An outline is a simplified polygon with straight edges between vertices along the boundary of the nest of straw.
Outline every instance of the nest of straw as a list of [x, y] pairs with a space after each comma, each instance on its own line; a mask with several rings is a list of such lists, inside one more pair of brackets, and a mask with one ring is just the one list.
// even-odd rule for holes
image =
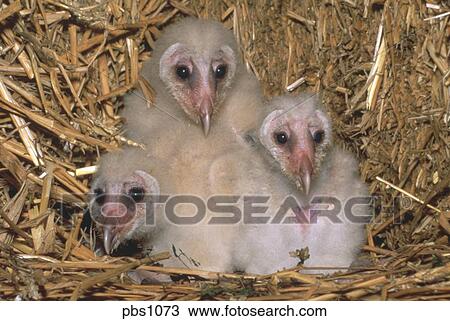
[[[271, 1], [241, 0], [232, 1], [100, 0], [2, 0], [0, 8], [0, 299], [124, 299], [131, 300], [164, 299], [170, 300], [227, 299], [270, 300], [293, 299], [333, 300], [340, 299], [450, 299], [450, 199], [449, 195], [450, 145], [449, 65], [450, 9], [448, 1], [340, 0]], [[152, 46], [163, 28], [183, 15], [206, 17], [221, 21], [235, 33], [247, 65], [259, 78], [267, 96], [307, 89], [319, 92], [335, 123], [335, 131], [340, 143], [358, 155], [362, 177], [379, 200], [374, 221], [367, 228], [367, 242], [363, 250], [370, 262], [365, 268], [325, 276], [304, 274], [301, 267], [265, 276], [240, 275], [168, 268], [157, 265], [170, 254], [161, 252], [150, 257], [95, 257], [89, 237], [82, 229], [83, 205], [93, 169], [100, 154], [131, 143], [121, 132], [121, 119], [117, 116], [123, 94], [140, 84], [139, 71], [141, 62], [151, 57]], [[135, 285], [125, 273], [136, 268], [178, 276], [179, 281], [162, 285]]]

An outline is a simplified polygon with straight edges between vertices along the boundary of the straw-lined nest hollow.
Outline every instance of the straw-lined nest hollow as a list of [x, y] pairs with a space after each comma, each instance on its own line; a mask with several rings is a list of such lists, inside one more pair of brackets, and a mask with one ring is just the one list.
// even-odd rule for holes
[[[6, 299], [64, 299], [68, 298], [141, 299], [255, 298], [264, 299], [449, 299], [450, 252], [449, 151], [450, 88], [449, 67], [450, 10], [447, 1], [419, 2], [383, 0], [359, 1], [208, 1], [204, 0], [180, 1], [146, 0], [138, 1], [5, 1], [0, 4], [0, 230], [0, 297]], [[92, 171], [101, 153], [115, 149], [122, 144], [132, 144], [121, 131], [121, 119], [117, 117], [123, 95], [136, 86], [146, 86], [139, 77], [140, 63], [150, 57], [153, 44], [162, 29], [184, 14], [219, 20], [234, 31], [247, 66], [262, 81], [266, 96], [309, 89], [320, 94], [334, 122], [335, 132], [341, 144], [358, 155], [362, 177], [379, 200], [374, 221], [368, 228], [367, 244], [363, 249], [372, 262], [368, 268], [330, 276], [313, 276], [291, 271], [260, 277], [179, 270], [150, 265], [166, 257], [165, 253], [149, 258], [97, 258], [91, 250], [88, 236], [82, 229], [82, 207]], [[169, 285], [135, 285], [123, 273], [139, 266], [143, 269], [188, 277]]]

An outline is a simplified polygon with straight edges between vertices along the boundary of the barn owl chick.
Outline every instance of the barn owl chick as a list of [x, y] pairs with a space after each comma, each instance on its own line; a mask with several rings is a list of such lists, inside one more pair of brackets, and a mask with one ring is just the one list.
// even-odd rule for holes
[[317, 99], [313, 95], [307, 96], [305, 93], [302, 98], [286, 96], [276, 98], [271, 101], [269, 109], [273, 110], [264, 120], [260, 130], [260, 138], [262, 143], [280, 165], [284, 173], [302, 190], [308, 195], [312, 178], [319, 174], [322, 163], [328, 154], [332, 143], [332, 131], [330, 121], [318, 103]]
[[[241, 62], [236, 42], [232, 33], [221, 24], [217, 22], [187, 18], [179, 22], [167, 27], [160, 38], [156, 41], [154, 50], [151, 58], [143, 67], [142, 74], [149, 82], [156, 92], [156, 98], [155, 107], [172, 116], [181, 120], [187, 119], [201, 125], [205, 135], [209, 133], [213, 116], [217, 114], [226, 97], [232, 94], [238, 84], [236, 80], [246, 73], [245, 68]], [[124, 115], [130, 125], [149, 120], [145, 118], [145, 105], [140, 97], [129, 95], [125, 101], [126, 108]]]
[[308, 197], [308, 204], [302, 208], [302, 219], [298, 227], [298, 245], [309, 248], [311, 256], [306, 265], [313, 266], [347, 268], [355, 260], [365, 238], [364, 226], [371, 218], [368, 188], [359, 177], [357, 160], [352, 155], [333, 144], [331, 122], [323, 110], [319, 101], [315, 95], [303, 94], [299, 96], [283, 96], [275, 98], [265, 106], [270, 112], [261, 125], [259, 133], [260, 142], [278, 164], [282, 172], [297, 185], [300, 195]]
[[107, 254], [111, 254], [118, 245], [126, 240], [141, 238], [145, 238], [145, 226], [147, 226], [146, 219], [148, 215], [154, 208], [154, 202], [160, 191], [158, 180], [142, 169], [146, 167], [139, 163], [137, 155], [131, 155], [124, 160], [122, 151], [109, 154], [102, 158], [100, 169], [95, 178], [92, 185], [89, 204], [91, 216], [103, 233], [103, 242], [104, 248]]

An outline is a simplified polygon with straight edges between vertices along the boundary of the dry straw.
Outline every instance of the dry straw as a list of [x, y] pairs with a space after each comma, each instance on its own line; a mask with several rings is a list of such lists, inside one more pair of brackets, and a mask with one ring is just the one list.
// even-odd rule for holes
[[[450, 139], [450, 74], [449, 70], [450, 8], [447, 1], [368, 0], [240, 1], [88, 0], [2, 0], [0, 7], [0, 299], [123, 299], [127, 300], [164, 299], [170, 300], [229, 299], [269, 300], [450, 299], [449, 197]], [[320, 94], [334, 121], [337, 140], [359, 156], [363, 177], [379, 200], [364, 249], [364, 266], [328, 276], [305, 274], [302, 267], [265, 276], [228, 274], [163, 267], [153, 264], [167, 259], [168, 252], [144, 258], [119, 257], [113, 258], [95, 257], [87, 234], [81, 228], [84, 197], [99, 154], [133, 142], [122, 136], [118, 112], [122, 95], [139, 85], [150, 100], [154, 93], [139, 75], [140, 63], [148, 58], [161, 29], [184, 15], [192, 15], [220, 20], [235, 32], [247, 66], [262, 81], [266, 95], [308, 89]], [[137, 268], [178, 277], [178, 281], [162, 285], [137, 285], [130, 280], [126, 271]], [[58, 210], [61, 197], [64, 201], [64, 216]]]

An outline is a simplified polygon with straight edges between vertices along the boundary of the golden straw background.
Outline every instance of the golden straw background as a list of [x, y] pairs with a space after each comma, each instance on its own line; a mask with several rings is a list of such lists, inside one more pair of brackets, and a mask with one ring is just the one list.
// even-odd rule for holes
[[[450, 6], [448, 1], [390, 0], [212, 1], [116, 0], [105, 1], [3, 0], [0, 6], [0, 299], [45, 300], [89, 299], [162, 300], [238, 299], [279, 300], [307, 299], [318, 300], [415, 300], [450, 299], [450, 187], [450, 68]], [[240, 275], [168, 268], [153, 265], [170, 255], [163, 252], [150, 257], [95, 257], [90, 235], [81, 229], [84, 197], [99, 156], [124, 144], [133, 144], [121, 130], [121, 119], [117, 116], [123, 94], [139, 85], [150, 100], [153, 94], [146, 81], [139, 77], [140, 63], [151, 56], [151, 49], [161, 30], [186, 14], [219, 20], [235, 32], [248, 68], [261, 80], [267, 96], [293, 91], [309, 90], [320, 94], [333, 120], [338, 142], [358, 155], [362, 177], [379, 200], [374, 221], [368, 228], [367, 243], [364, 248], [366, 267], [328, 276], [304, 275], [301, 267], [265, 276]], [[127, 277], [127, 271], [137, 268], [179, 276], [178, 281], [163, 285], [136, 285]], [[63, 196], [66, 215], [61, 215], [59, 201]]]

